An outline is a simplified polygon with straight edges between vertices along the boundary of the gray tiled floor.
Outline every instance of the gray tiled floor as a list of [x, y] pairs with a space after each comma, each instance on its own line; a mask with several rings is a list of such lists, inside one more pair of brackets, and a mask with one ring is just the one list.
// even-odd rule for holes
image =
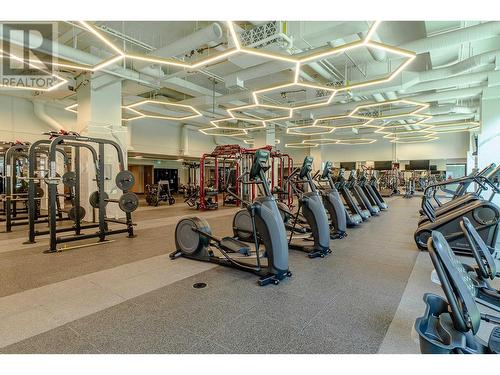
[[[228, 268], [216, 267], [69, 323], [63, 326], [4, 348], [3, 352], [65, 352], [69, 351], [121, 353], [376, 353], [394, 316], [418, 253], [412, 241], [418, 202], [413, 200], [394, 199], [389, 211], [356, 229], [352, 229], [346, 239], [332, 242], [333, 254], [325, 259], [310, 259], [302, 252], [290, 251], [290, 266], [294, 276], [277, 286], [257, 287], [255, 276]], [[193, 289], [192, 284], [204, 281], [208, 286], [203, 289]], [[68, 340], [75, 341], [71, 346], [65, 345]], [[396, 227], [397, 231], [387, 232]]]

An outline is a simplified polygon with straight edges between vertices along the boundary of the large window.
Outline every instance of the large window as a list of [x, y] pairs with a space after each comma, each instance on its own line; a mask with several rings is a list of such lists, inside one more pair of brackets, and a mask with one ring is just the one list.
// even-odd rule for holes
[[464, 163], [462, 164], [447, 164], [446, 167], [446, 178], [449, 179], [453, 179], [463, 177], [466, 175], [466, 164]]

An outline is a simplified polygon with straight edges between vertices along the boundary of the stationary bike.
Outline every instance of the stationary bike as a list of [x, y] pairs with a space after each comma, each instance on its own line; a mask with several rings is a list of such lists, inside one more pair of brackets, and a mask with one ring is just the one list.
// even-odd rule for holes
[[[169, 255], [172, 260], [181, 256], [196, 260], [210, 262], [252, 273], [260, 276], [258, 283], [262, 286], [270, 283], [277, 284], [283, 279], [292, 275], [288, 268], [288, 251], [286, 231], [277, 206], [276, 201], [271, 192], [265, 174], [269, 168], [268, 163], [269, 153], [264, 150], [256, 150], [251, 170], [240, 176], [238, 180], [243, 181], [243, 177], [249, 176], [245, 183], [260, 185], [264, 192], [264, 196], [259, 197], [247, 205], [255, 249], [252, 251], [248, 243], [243, 242], [233, 237], [217, 237], [212, 234], [209, 224], [203, 218], [191, 217], [181, 219], [176, 226], [175, 235], [176, 250]], [[261, 251], [260, 247], [262, 242], [266, 251]], [[219, 251], [220, 255], [216, 255], [215, 251]], [[267, 259], [267, 265], [262, 264]]]

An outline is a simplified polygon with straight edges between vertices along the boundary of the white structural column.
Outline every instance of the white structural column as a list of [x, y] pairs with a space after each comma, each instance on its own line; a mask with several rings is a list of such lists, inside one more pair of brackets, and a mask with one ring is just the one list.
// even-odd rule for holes
[[[94, 88], [91, 80], [88, 76], [79, 81], [80, 86], [78, 90], [78, 104], [77, 131], [82, 135], [95, 138], [102, 138], [112, 140], [118, 143], [121, 147], [126, 169], [128, 141], [127, 128], [122, 126], [121, 93], [121, 81], [115, 81], [109, 84]], [[81, 165], [82, 172], [81, 183], [81, 201], [87, 212], [93, 212], [88, 200], [89, 195], [97, 189], [94, 166], [89, 152], [82, 150]], [[119, 198], [121, 191], [116, 187], [115, 177], [119, 170], [117, 152], [112, 146], [105, 145], [104, 174], [106, 179], [105, 189], [111, 198]], [[124, 214], [114, 202], [107, 205], [107, 216], [117, 218], [124, 217]], [[99, 145], [94, 145], [97, 153]]]
[[[498, 85], [493, 87], [489, 87], [484, 90], [481, 102], [481, 129], [478, 140], [478, 167], [482, 168], [492, 162], [500, 164], [500, 87], [500, 81]], [[500, 204], [500, 198], [498, 194], [494, 200], [496, 204]]]
[[266, 128], [262, 130], [254, 132], [254, 147], [258, 148], [266, 146], [266, 145], [275, 146], [275, 125], [271, 124], [268, 124]]
[[321, 170], [323, 161], [322, 156], [323, 147], [324, 146], [320, 145], [319, 146], [310, 148], [310, 156], [312, 156], [314, 160], [313, 161], [313, 169], [314, 171]]

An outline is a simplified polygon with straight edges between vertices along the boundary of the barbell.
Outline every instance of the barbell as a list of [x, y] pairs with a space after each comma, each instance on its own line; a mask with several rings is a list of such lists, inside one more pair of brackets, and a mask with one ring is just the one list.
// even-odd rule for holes
[[[108, 194], [104, 192], [104, 200], [105, 206], [110, 202], [114, 203], [118, 203], [120, 208], [123, 212], [130, 213], [136, 210], [139, 204], [138, 196], [135, 193], [129, 192], [122, 194], [119, 199], [110, 199]], [[89, 202], [93, 208], [99, 208], [99, 191], [95, 191], [90, 194], [89, 198]]]

